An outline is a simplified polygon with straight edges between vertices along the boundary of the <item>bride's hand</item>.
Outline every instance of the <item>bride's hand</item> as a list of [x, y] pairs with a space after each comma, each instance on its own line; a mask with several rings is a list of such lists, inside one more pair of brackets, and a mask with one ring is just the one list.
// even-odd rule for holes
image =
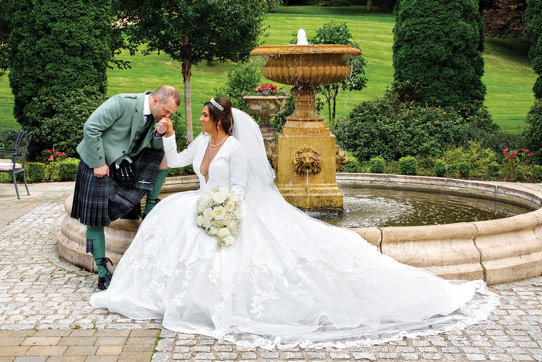
[[158, 122], [156, 128], [158, 133], [163, 134], [165, 133], [167, 137], [173, 136], [174, 132], [172, 121], [168, 118], [164, 117]]

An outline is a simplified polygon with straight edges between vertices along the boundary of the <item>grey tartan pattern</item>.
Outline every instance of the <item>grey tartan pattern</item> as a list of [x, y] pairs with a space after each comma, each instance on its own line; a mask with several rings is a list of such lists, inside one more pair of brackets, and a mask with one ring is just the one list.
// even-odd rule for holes
[[146, 147], [134, 160], [134, 166], [138, 173], [138, 182], [128, 187], [117, 183], [109, 176], [98, 178], [94, 176], [93, 169], [88, 167], [84, 162], [80, 161], [75, 187], [71, 217], [79, 219], [82, 224], [93, 227], [107, 227], [111, 222], [128, 214], [137, 217], [138, 213], [130, 213], [135, 208], [139, 208], [139, 203], [143, 196], [152, 190], [160, 164], [164, 154], [163, 150], [154, 150]]

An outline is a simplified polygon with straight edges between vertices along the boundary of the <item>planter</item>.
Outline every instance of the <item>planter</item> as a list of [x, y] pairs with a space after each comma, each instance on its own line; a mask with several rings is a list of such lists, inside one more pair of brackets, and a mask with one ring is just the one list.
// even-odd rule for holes
[[276, 132], [273, 126], [269, 124], [270, 117], [279, 115], [284, 112], [285, 107], [288, 96], [272, 95], [265, 96], [263, 95], [257, 95], [253, 96], [244, 96], [245, 101], [248, 113], [253, 116], [258, 116], [260, 119], [260, 128], [263, 137], [268, 159], [274, 168], [276, 165], [276, 145], [275, 136]]

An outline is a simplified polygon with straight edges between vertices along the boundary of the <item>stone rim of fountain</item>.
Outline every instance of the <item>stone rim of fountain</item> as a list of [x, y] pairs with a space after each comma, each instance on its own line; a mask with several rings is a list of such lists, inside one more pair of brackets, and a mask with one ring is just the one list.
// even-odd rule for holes
[[360, 50], [349, 45], [333, 44], [319, 44], [301, 45], [292, 44], [288, 45], [278, 45], [260, 46], [249, 53], [252, 56], [294, 55], [315, 54], [334, 54], [338, 53], [343, 54], [347, 54], [348, 56], [361, 54]]
[[[502, 219], [449, 224], [418, 226], [351, 228], [383, 253], [403, 263], [422, 268], [448, 279], [483, 279], [490, 285], [516, 281], [542, 275], [542, 193], [513, 186], [504, 186], [486, 182], [432, 177], [374, 174], [337, 174], [338, 185], [361, 187], [384, 187], [397, 189], [426, 190], [437, 191], [497, 199], [506, 202], [518, 203], [537, 209], [531, 212]], [[67, 214], [64, 218], [58, 235], [57, 252], [62, 259], [88, 270], [94, 270], [94, 263], [91, 255], [85, 253], [85, 239], [84, 226], [69, 216], [72, 201], [70, 196], [65, 203]], [[140, 221], [116, 220], [106, 231], [108, 255], [116, 264], [134, 236]], [[168, 178], [163, 190], [167, 192], [176, 192], [195, 189], [199, 186], [196, 175]]]

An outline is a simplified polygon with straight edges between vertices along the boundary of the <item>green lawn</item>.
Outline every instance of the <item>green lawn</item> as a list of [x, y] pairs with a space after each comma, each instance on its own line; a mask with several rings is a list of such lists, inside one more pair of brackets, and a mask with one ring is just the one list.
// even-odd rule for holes
[[[267, 28], [262, 40], [267, 45], [288, 44], [299, 28], [304, 28], [310, 37], [318, 27], [331, 20], [346, 22], [352, 33], [356, 42], [360, 44], [363, 54], [368, 64], [366, 71], [368, 79], [367, 88], [362, 91], [341, 94], [338, 105], [338, 116], [345, 116], [358, 102], [381, 96], [393, 79], [392, 52], [394, 17], [390, 14], [366, 14], [361, 7], [279, 7], [267, 19]], [[487, 88], [486, 103], [495, 121], [507, 132], [517, 133], [525, 126], [524, 119], [534, 100], [531, 89], [536, 77], [530, 65], [527, 55], [529, 45], [526, 41], [488, 39], [486, 43], [485, 58], [486, 63], [484, 81]], [[175, 86], [182, 92], [183, 88], [180, 64], [172, 61], [166, 54], [155, 54], [144, 56], [138, 54], [132, 57], [125, 55], [124, 59], [131, 60], [132, 68], [128, 70], [113, 69], [108, 71], [109, 95], [124, 92], [137, 92], [154, 89], [161, 84], [169, 84]], [[220, 63], [212, 65], [203, 63], [193, 68], [192, 89], [193, 121], [195, 133], [199, 133], [201, 128], [198, 120], [202, 105], [206, 101], [214, 94], [213, 90], [224, 84], [229, 65]], [[12, 107], [13, 101], [7, 76], [0, 78], [0, 129], [19, 128], [12, 115]]]

